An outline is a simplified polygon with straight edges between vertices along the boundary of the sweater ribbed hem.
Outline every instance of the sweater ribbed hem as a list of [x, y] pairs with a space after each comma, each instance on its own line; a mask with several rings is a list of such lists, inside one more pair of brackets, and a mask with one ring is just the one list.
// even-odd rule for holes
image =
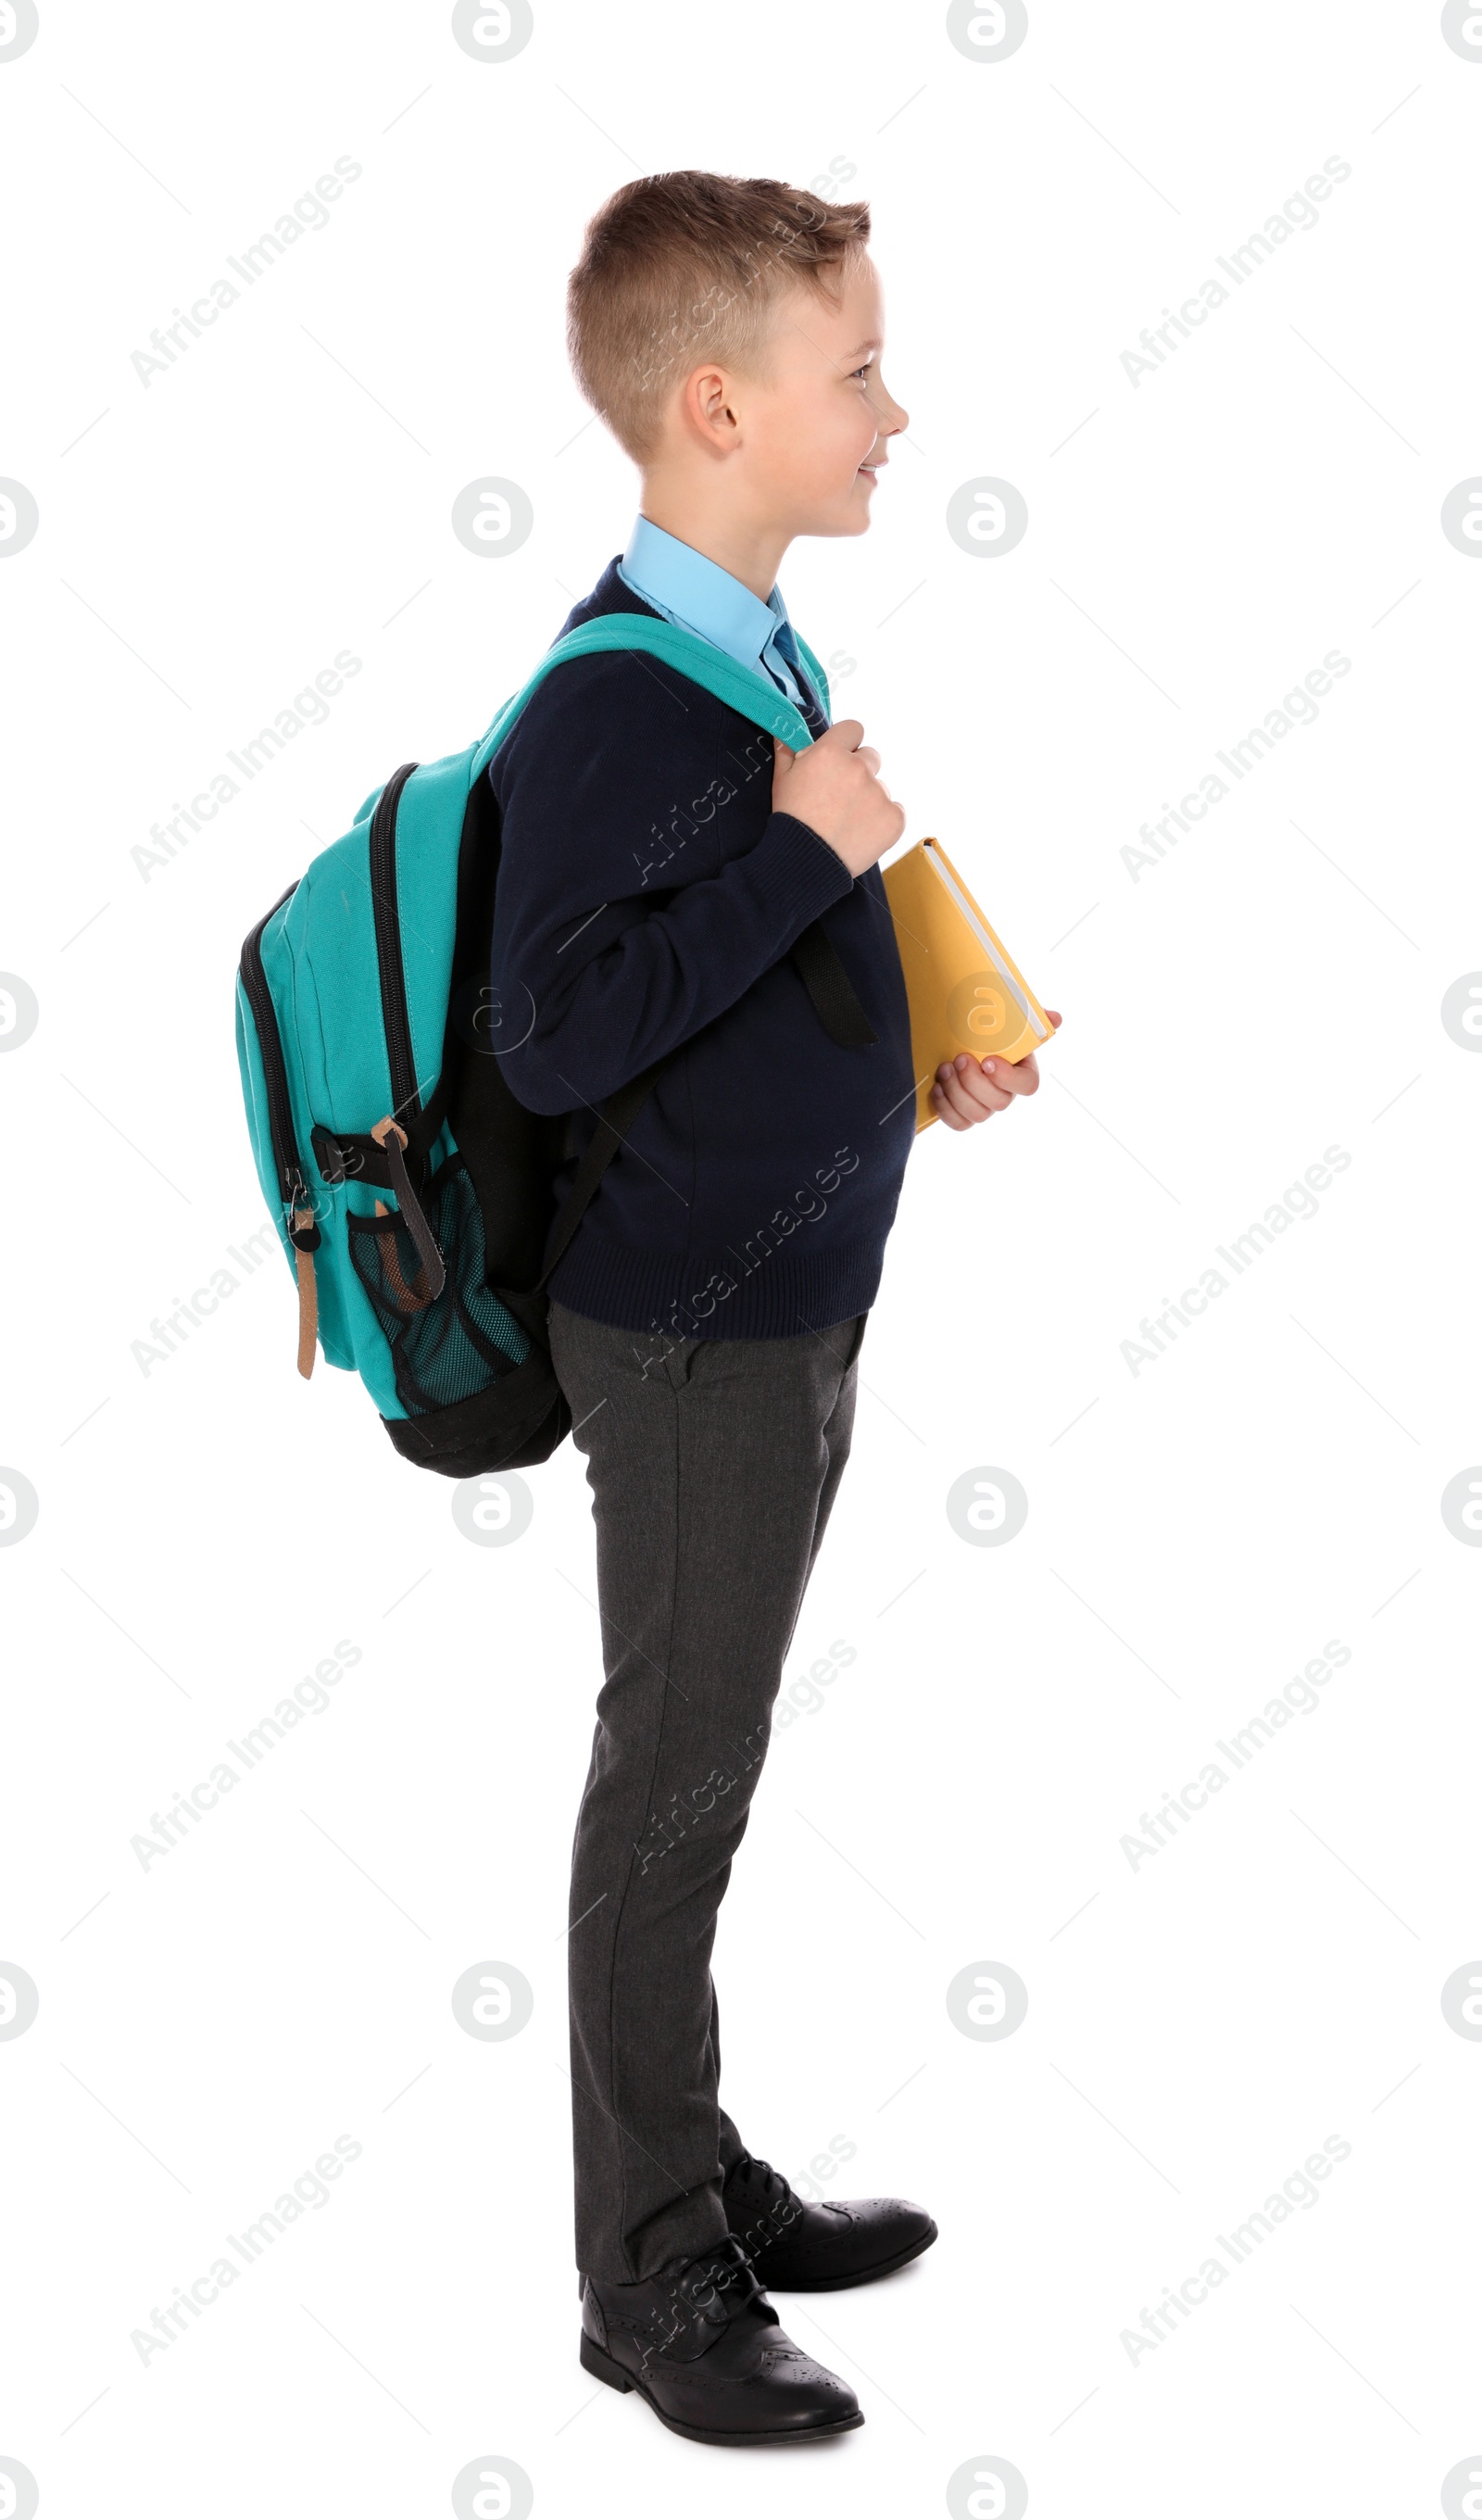
[[569, 1310], [606, 1325], [650, 1333], [722, 1339], [772, 1339], [807, 1335], [868, 1311], [877, 1292], [884, 1256], [880, 1243], [808, 1250], [798, 1228], [799, 1247], [778, 1246], [746, 1268], [743, 1252], [723, 1252], [705, 1257], [627, 1248], [599, 1238], [585, 1225], [550, 1281], [549, 1293]]

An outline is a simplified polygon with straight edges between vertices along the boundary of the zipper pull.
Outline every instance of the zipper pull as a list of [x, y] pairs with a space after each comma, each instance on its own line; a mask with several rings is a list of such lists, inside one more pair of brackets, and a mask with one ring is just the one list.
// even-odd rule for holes
[[375, 1124], [370, 1134], [385, 1154], [391, 1187], [427, 1278], [427, 1301], [435, 1300], [443, 1291], [446, 1275], [443, 1259], [411, 1181], [404, 1157], [409, 1142], [406, 1130], [389, 1114]]
[[[322, 1241], [312, 1206], [292, 1205], [291, 1238], [294, 1246], [298, 1300], [298, 1322], [297, 1372], [303, 1379], [311, 1378], [316, 1357], [318, 1323], [317, 1285], [313, 1253]], [[293, 1187], [298, 1195], [307, 1197], [306, 1187], [299, 1176]]]

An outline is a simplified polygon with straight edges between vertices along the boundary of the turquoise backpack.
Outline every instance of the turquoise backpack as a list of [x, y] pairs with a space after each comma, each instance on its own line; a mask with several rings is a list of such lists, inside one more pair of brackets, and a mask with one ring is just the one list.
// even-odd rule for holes
[[[298, 1372], [310, 1375], [318, 1343], [330, 1365], [358, 1372], [402, 1457], [456, 1479], [546, 1460], [571, 1422], [547, 1349], [545, 1284], [663, 1064], [659, 1060], [603, 1106], [548, 1249], [568, 1122], [526, 1112], [505, 1083], [489, 957], [501, 835], [487, 765], [537, 687], [561, 662], [608, 650], [639, 650], [661, 659], [795, 750], [812, 741], [801, 712], [758, 676], [693, 633], [653, 615], [599, 615], [557, 642], [477, 743], [428, 765], [406, 764], [365, 801], [347, 834], [318, 856], [245, 939], [236, 990], [236, 1031], [244, 1097], [259, 1181], [299, 1291]], [[831, 1036], [850, 1048], [876, 1038], [832, 945], [817, 922], [795, 944], [791, 957]], [[803, 662], [827, 706], [827, 677], [800, 640]]]

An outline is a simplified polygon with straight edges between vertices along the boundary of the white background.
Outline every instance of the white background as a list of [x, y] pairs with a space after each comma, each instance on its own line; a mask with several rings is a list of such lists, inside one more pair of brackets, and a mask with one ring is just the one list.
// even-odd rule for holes
[[[0, 466], [38, 501], [39, 532], [0, 569], [10, 797], [2, 966], [36, 993], [35, 1034], [3, 1060], [8, 1358], [0, 1458], [37, 1491], [37, 1526], [0, 1558], [6, 1603], [1, 1953], [40, 1988], [35, 2026], [0, 2049], [7, 2167], [1, 2451], [37, 2478], [43, 2513], [441, 2513], [471, 2460], [517, 2461], [543, 2514], [707, 2509], [931, 2514], [966, 2460], [1010, 2460], [1048, 2514], [1427, 2513], [1481, 2441], [1476, 2288], [1479, 2047], [1442, 2018], [1441, 1984], [1478, 1954], [1476, 1603], [1482, 1558], [1442, 1524], [1442, 1488], [1480, 1458], [1473, 1150], [1482, 1065], [1441, 1026], [1442, 992], [1482, 964], [1473, 768], [1480, 569], [1440, 531], [1442, 498], [1480, 471], [1474, 307], [1479, 62], [1447, 45], [1435, 7], [1037, 7], [1012, 58], [966, 58], [933, 9], [544, 5], [517, 58], [470, 59], [440, 8], [43, 6], [38, 40], [0, 69], [11, 368]], [[827, 2191], [916, 2195], [941, 2222], [937, 2248], [887, 2285], [783, 2306], [791, 2332], [860, 2390], [868, 2427], [819, 2454], [760, 2462], [681, 2443], [577, 2366], [563, 2003], [564, 1877], [600, 1667], [587, 1491], [572, 1448], [528, 1476], [535, 1518], [516, 1547], [471, 1546], [445, 1484], [401, 1464], [349, 1376], [295, 1377], [292, 1288], [276, 1258], [147, 1374], [131, 1345], [262, 1223], [232, 1052], [232, 975], [242, 934], [394, 765], [471, 741], [627, 535], [636, 478], [569, 383], [561, 294], [586, 217], [634, 172], [690, 164], [812, 181], [872, 201], [890, 323], [885, 374], [912, 415], [862, 542], [798, 547], [782, 582], [921, 832], [939, 832], [1042, 995], [1066, 1014], [1039, 1101], [963, 1142], [936, 1128], [917, 1147], [865, 1351], [856, 1447], [787, 1676], [846, 1640], [857, 1659], [774, 1743], [717, 1943], [730, 2105], [750, 2143], [799, 2178], [836, 2136], [857, 2148]], [[363, 1660], [186, 1843], [143, 1870], [129, 1840], [343, 1638]], [[129, 2339], [342, 2133], [364, 2147], [333, 2192], [146, 2368]], [[148, 386], [130, 358], [344, 154], [364, 169], [330, 218]], [[363, 662], [329, 713], [148, 880], [130, 853], [343, 649]], [[1133, 1868], [1119, 1841], [1334, 1638], [1353, 1658], [1173, 1842]], [[1352, 670], [1173, 853], [1135, 879], [1120, 853], [1332, 649]], [[1352, 175], [1191, 339], [1134, 386], [1120, 358], [1333, 155]], [[1350, 1165], [1174, 1345], [1133, 1373], [1121, 1346], [1333, 1145]], [[1120, 2339], [1332, 2134], [1351, 2155], [1172, 2336], [1134, 2362]], [[454, 496], [484, 473], [524, 486], [536, 525], [517, 554], [479, 561], [450, 531]], [[1029, 1520], [1007, 1548], [966, 1546], [944, 1513], [952, 1481], [987, 1463], [1023, 1482]], [[1031, 521], [1013, 553], [969, 557], [944, 529], [951, 493], [981, 474], [1016, 484]], [[961, 2036], [944, 2000], [958, 1970], [997, 1959], [1028, 1985], [1028, 2019], [1002, 2044]], [[486, 1958], [529, 1978], [534, 2017], [504, 2045], [464, 2035], [449, 1991]]]

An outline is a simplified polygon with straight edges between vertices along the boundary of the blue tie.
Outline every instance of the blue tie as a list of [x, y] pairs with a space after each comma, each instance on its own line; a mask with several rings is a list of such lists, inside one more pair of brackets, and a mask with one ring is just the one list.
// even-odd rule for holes
[[[795, 698], [812, 733], [821, 732], [824, 723], [822, 710], [805, 675], [794, 636], [789, 623], [780, 619], [763, 652], [763, 660], [787, 692], [789, 698]], [[774, 654], [783, 664], [781, 673], [772, 659]]]

